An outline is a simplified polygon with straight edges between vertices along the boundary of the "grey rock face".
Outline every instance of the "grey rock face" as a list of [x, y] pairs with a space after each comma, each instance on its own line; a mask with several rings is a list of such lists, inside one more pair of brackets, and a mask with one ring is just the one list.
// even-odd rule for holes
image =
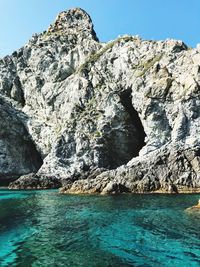
[[[200, 98], [200, 52], [199, 48], [189, 50], [183, 42], [174, 40], [158, 41], [151, 41], [143, 40], [136, 36], [124, 36], [106, 44], [99, 42], [94, 31], [92, 22], [88, 14], [80, 9], [72, 9], [58, 15], [56, 20], [47, 31], [33, 36], [27, 45], [0, 61], [0, 96], [12, 106], [14, 116], [24, 128], [30, 139], [31, 144], [35, 144], [35, 150], [44, 161], [35, 168], [30, 168], [20, 172], [20, 174], [35, 173], [21, 178], [9, 186], [13, 188], [37, 188], [58, 187], [62, 184], [62, 192], [71, 193], [99, 193], [146, 192], [184, 192], [199, 191], [199, 156], [200, 140], [199, 136], [200, 124], [200, 114], [199, 110]], [[12, 147], [17, 150], [21, 143], [16, 139]], [[22, 152], [23, 164], [27, 165], [27, 159]], [[8, 166], [16, 159], [8, 158]], [[0, 162], [0, 171], [5, 166]], [[5, 142], [10, 143], [10, 139], [6, 138]], [[13, 121], [13, 129], [16, 127]], [[28, 150], [32, 155], [32, 149]]]

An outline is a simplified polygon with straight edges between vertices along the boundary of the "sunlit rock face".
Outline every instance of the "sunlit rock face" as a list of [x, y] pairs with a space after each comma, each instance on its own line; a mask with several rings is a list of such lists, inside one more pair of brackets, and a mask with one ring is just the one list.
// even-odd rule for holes
[[[27, 174], [11, 184], [11, 188], [48, 188], [63, 186], [62, 192], [71, 193], [88, 193], [155, 192], [186, 192], [198, 191], [200, 187], [199, 171], [200, 125], [200, 49], [189, 49], [183, 42], [174, 40], [156, 41], [143, 40], [137, 36], [124, 36], [107, 43], [100, 43], [94, 31], [91, 19], [87, 13], [81, 9], [76, 8], [59, 14], [54, 23], [47, 30], [40, 34], [35, 34], [26, 45], [11, 55], [0, 60], [0, 100], [12, 107], [13, 116], [19, 123], [24, 130], [31, 145], [27, 150], [28, 155], [37, 154], [40, 160], [33, 161], [31, 157], [20, 152], [22, 171], [13, 170], [13, 176]], [[7, 135], [0, 134], [0, 143], [3, 151], [7, 151], [5, 144], [11, 144], [13, 150], [21, 149], [25, 144], [21, 134], [18, 130], [15, 142], [11, 142]], [[16, 160], [14, 152], [11, 157], [7, 157], [7, 163], [10, 167]], [[0, 160], [0, 173], [6, 173], [6, 165]], [[11, 129], [15, 129], [15, 121], [13, 121]], [[5, 116], [1, 115], [1, 120], [5, 121]]]

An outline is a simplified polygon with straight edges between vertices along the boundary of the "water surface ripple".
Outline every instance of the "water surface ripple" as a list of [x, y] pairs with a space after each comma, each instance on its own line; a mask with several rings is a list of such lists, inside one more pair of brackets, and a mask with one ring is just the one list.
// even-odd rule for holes
[[200, 213], [185, 213], [186, 208], [198, 202], [199, 195], [132, 195], [110, 196], [83, 196], [59, 195], [56, 190], [42, 191], [10, 191], [1, 189], [0, 194], [0, 267], [9, 266], [33, 267], [50, 266], [91, 267], [95, 266], [100, 267], [114, 266], [118, 267], [139, 266], [178, 266], [200, 266]]

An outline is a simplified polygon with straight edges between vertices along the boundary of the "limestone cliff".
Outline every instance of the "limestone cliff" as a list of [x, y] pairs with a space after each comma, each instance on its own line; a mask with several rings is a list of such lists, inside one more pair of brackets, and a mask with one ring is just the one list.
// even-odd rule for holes
[[84, 192], [97, 193], [145, 192], [189, 192], [200, 191], [200, 110], [200, 47], [189, 49], [183, 42], [174, 40], [156, 41], [143, 40], [137, 36], [124, 36], [107, 43], [100, 43], [94, 31], [92, 22], [88, 14], [82, 10], [78, 8], [61, 13], [47, 31], [34, 36], [23, 48], [0, 60], [0, 126], [0, 181], [21, 176], [18, 180], [11, 183], [9, 188], [49, 188], [62, 186], [61, 192], [72, 193]]

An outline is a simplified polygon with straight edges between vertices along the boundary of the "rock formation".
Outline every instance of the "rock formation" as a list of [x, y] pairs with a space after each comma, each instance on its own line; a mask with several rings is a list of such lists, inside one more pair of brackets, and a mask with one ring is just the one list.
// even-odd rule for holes
[[142, 40], [139, 36], [124, 36], [107, 43], [100, 43], [94, 31], [92, 22], [88, 14], [83, 10], [76, 8], [60, 14], [47, 31], [34, 36], [23, 48], [0, 60], [0, 125], [0, 181], [19, 178], [10, 184], [10, 188], [45, 188], [62, 187], [61, 192], [68, 193], [97, 193], [108, 194], [127, 192], [167, 192], [171, 193], [200, 191], [200, 77], [200, 47], [189, 49], [183, 42], [175, 40], [155, 41]]

